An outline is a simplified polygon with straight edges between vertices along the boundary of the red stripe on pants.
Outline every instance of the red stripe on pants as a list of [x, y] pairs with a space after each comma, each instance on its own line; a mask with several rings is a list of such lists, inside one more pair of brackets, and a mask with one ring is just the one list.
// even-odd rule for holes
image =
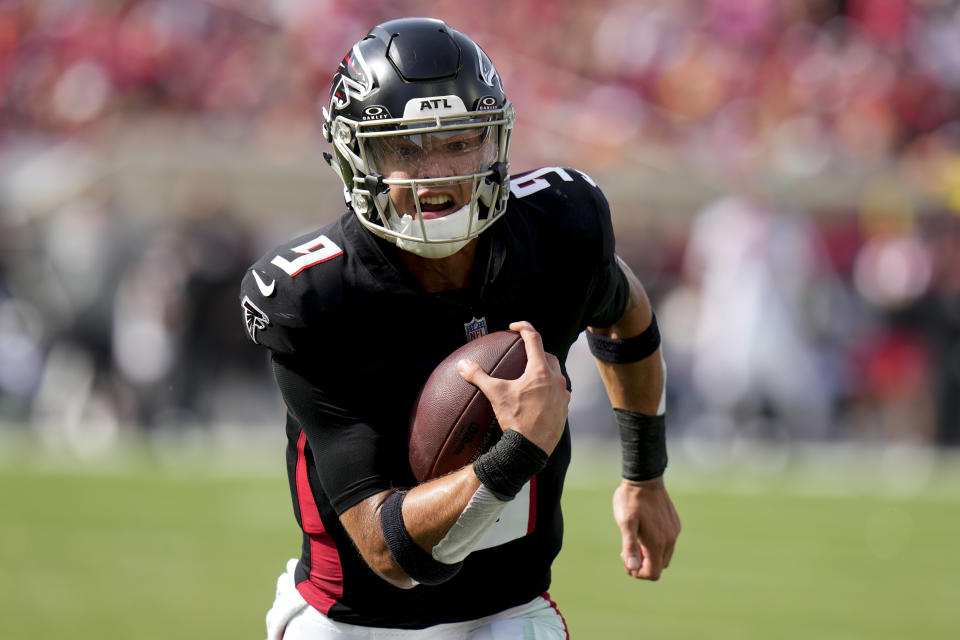
[[564, 617], [560, 611], [556, 604], [550, 597], [549, 592], [545, 592], [540, 596], [548, 601], [551, 606], [563, 622], [566, 639], [570, 640], [570, 636], [569, 629], [566, 622]]

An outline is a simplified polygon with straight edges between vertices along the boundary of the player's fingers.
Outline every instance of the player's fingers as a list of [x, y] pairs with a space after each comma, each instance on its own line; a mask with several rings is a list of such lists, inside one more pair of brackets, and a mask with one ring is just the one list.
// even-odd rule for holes
[[468, 359], [461, 359], [457, 364], [457, 370], [463, 379], [476, 386], [484, 393], [488, 390], [495, 379], [490, 376], [476, 363]]
[[624, 528], [621, 530], [622, 536], [622, 543], [621, 558], [627, 574], [638, 577], [638, 573], [643, 563], [643, 558], [639, 541], [628, 529]]
[[529, 322], [525, 321], [510, 323], [510, 330], [518, 332], [523, 340], [527, 357], [528, 364], [533, 363], [546, 366], [546, 356], [540, 335]]
[[560, 365], [559, 360], [557, 357], [550, 353], [545, 353], [545, 357], [546, 363], [551, 372], [557, 375], [562, 374], [562, 369]]
[[655, 581], [659, 579], [663, 568], [663, 557], [662, 550], [653, 549], [649, 548], [641, 542], [640, 547], [643, 554], [643, 563], [636, 577]]

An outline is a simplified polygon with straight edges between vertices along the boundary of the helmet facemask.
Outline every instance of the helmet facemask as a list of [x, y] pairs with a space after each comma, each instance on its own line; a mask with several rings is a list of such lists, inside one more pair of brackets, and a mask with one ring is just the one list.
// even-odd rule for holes
[[342, 169], [350, 168], [352, 188], [345, 194], [364, 227], [403, 249], [427, 258], [446, 257], [460, 250], [504, 213], [508, 194], [507, 158], [514, 117], [512, 106], [507, 101], [502, 108], [481, 111], [452, 113], [428, 117], [409, 117], [364, 121], [338, 116], [332, 121], [331, 136]]

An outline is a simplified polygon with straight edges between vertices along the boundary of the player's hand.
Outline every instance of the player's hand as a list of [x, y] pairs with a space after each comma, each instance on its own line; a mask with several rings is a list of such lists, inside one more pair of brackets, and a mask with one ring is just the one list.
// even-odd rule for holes
[[663, 570], [669, 566], [674, 551], [675, 543], [681, 529], [680, 519], [665, 488], [662, 477], [642, 482], [623, 480], [613, 495], [613, 513], [622, 535], [622, 546], [621, 557], [627, 574], [639, 579], [658, 580]]
[[502, 430], [512, 429], [520, 433], [548, 454], [552, 452], [563, 433], [570, 396], [557, 357], [545, 352], [540, 335], [529, 322], [517, 322], [510, 325], [511, 330], [519, 332], [524, 342], [527, 359], [527, 364], [523, 374], [517, 380], [507, 380], [491, 377], [472, 361], [462, 360], [458, 365], [458, 371], [465, 380], [478, 387], [489, 400]]

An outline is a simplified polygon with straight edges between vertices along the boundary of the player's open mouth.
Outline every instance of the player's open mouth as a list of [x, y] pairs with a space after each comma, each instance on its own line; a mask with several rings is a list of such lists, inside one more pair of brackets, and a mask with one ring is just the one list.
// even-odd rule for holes
[[421, 210], [424, 219], [430, 219], [442, 217], [451, 213], [458, 208], [455, 201], [451, 196], [444, 194], [424, 194], [418, 196]]

